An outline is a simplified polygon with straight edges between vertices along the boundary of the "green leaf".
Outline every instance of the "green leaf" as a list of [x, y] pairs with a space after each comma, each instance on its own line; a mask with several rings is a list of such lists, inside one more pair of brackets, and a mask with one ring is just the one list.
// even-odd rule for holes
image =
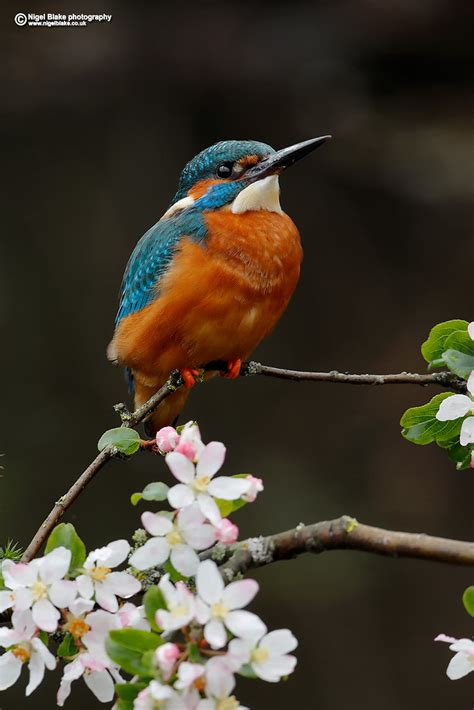
[[78, 649], [75, 644], [73, 636], [68, 632], [63, 639], [57, 650], [57, 656], [62, 657], [72, 657], [78, 653]]
[[117, 631], [112, 631], [106, 641], [106, 649], [108, 656], [126, 672], [132, 675], [136, 675], [142, 678], [148, 678], [153, 676], [153, 671], [142, 661], [143, 652], [134, 650], [113, 639], [112, 636]]
[[445, 365], [454, 373], [460, 377], [467, 380], [470, 374], [474, 369], [474, 342], [470, 337], [467, 331], [455, 331], [446, 339], [445, 346], [445, 350], [442, 355]]
[[433, 367], [440, 367], [444, 365], [442, 358], [442, 354], [446, 349], [446, 340], [455, 331], [467, 331], [468, 321], [457, 319], [444, 322], [434, 326], [430, 332], [428, 339], [422, 344], [421, 351], [424, 358]]
[[151, 586], [143, 596], [143, 602], [146, 616], [152, 628], [156, 631], [161, 631], [160, 627], [156, 624], [155, 616], [158, 609], [166, 609], [167, 607], [166, 602], [162, 593], [158, 586]]
[[461, 419], [451, 421], [443, 422], [436, 419], [436, 414], [442, 401], [448, 397], [453, 396], [452, 393], [441, 393], [432, 398], [429, 403], [422, 406], [411, 408], [406, 411], [402, 417], [400, 423], [402, 427], [402, 435], [409, 441], [422, 445], [426, 445], [435, 441], [438, 443], [447, 442], [456, 438], [460, 431], [462, 423]]
[[474, 586], [470, 586], [465, 589], [462, 599], [465, 608], [468, 613], [474, 618]]
[[127, 700], [120, 698], [119, 697], [117, 701], [114, 706], [115, 710], [134, 710], [134, 702], [131, 700]]
[[224, 499], [215, 498], [215, 501], [219, 509], [222, 518], [226, 518], [232, 513], [233, 509], [233, 501], [224, 500]]
[[71, 551], [71, 561], [69, 569], [69, 574], [74, 574], [77, 570], [83, 566], [86, 558], [86, 549], [84, 544], [71, 523], [60, 523], [52, 531], [48, 539], [45, 550], [45, 554], [47, 554], [57, 547], [63, 546]]
[[125, 628], [111, 631], [109, 635], [112, 640], [129, 649], [143, 653], [150, 650], [154, 650], [163, 643], [162, 639], [155, 633], [148, 631], [130, 628]]
[[115, 689], [118, 697], [123, 700], [131, 702], [137, 697], [138, 693], [146, 687], [146, 683], [120, 683], [115, 685]]
[[149, 501], [163, 501], [167, 499], [169, 488], [169, 486], [162, 482], [156, 482], [148, 484], [143, 490], [142, 495], [144, 500]]
[[170, 577], [171, 581], [175, 583], [179, 581], [186, 581], [188, 578], [182, 575], [177, 571], [168, 559], [162, 566], [164, 571], [168, 573]]
[[138, 503], [142, 498], [142, 494], [138, 492], [136, 492], [132, 494], [130, 498], [132, 505], [136, 506]]
[[238, 674], [244, 677], [255, 679], [257, 676], [249, 663], [242, 665], [238, 672]]
[[99, 440], [98, 445], [99, 452], [103, 450], [109, 445], [114, 447], [120, 452], [126, 455], [132, 455], [138, 451], [140, 447], [140, 438], [138, 432], [128, 427], [118, 427], [106, 431]]
[[471, 466], [471, 448], [468, 446], [461, 446], [459, 439], [442, 444], [438, 444], [445, 448], [450, 459], [456, 463], [456, 470], [462, 470], [469, 469]]

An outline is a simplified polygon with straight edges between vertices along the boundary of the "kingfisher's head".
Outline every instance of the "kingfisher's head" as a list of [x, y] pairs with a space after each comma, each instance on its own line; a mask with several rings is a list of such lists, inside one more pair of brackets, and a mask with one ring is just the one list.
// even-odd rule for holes
[[278, 175], [284, 170], [325, 142], [331, 136], [322, 136], [276, 151], [269, 145], [255, 141], [241, 141], [235, 140], [219, 142], [199, 153], [186, 165], [180, 176], [178, 190], [169, 209], [164, 216], [168, 217], [190, 207], [195, 207], [201, 210], [217, 209], [226, 207], [234, 213], [263, 209], [280, 212]]

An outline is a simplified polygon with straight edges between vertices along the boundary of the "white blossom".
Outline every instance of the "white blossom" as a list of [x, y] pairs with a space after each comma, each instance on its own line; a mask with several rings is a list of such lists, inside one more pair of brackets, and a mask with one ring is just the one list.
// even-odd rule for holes
[[130, 564], [140, 570], [162, 565], [170, 558], [173, 567], [182, 575], [188, 577], [195, 574], [200, 560], [195, 550], [202, 550], [211, 546], [216, 541], [216, 532], [212, 525], [206, 523], [206, 519], [196, 503], [179, 510], [174, 522], [164, 515], [145, 512], [142, 516], [142, 524], [149, 534], [154, 536], [134, 552], [130, 558]]
[[125, 540], [117, 540], [104, 547], [96, 549], [89, 554], [84, 564], [83, 574], [79, 575], [76, 580], [79, 593], [84, 599], [90, 599], [94, 596], [98, 604], [104, 609], [110, 612], [116, 612], [118, 608], [117, 596], [124, 598], [128, 598], [139, 592], [141, 588], [140, 582], [131, 575], [125, 572], [113, 572], [112, 569], [123, 563], [127, 557], [130, 549], [129, 543]]
[[57, 547], [42, 558], [36, 559], [28, 563], [15, 563], [10, 560], [4, 560], [2, 564], [2, 573], [5, 585], [8, 589], [0, 592], [0, 611], [13, 607], [17, 612], [31, 608], [34, 623], [41, 629], [48, 632], [56, 631], [60, 614], [57, 607], [61, 608], [68, 607], [73, 601], [77, 594], [76, 582], [62, 579], [68, 572], [71, 559], [71, 551], [63, 547]]
[[224, 647], [227, 641], [226, 628], [235, 636], [245, 638], [257, 639], [265, 633], [266, 627], [258, 616], [243, 609], [254, 597], [259, 589], [256, 580], [246, 579], [233, 582], [226, 587], [216, 564], [211, 560], [206, 560], [199, 565], [196, 577], [196, 584], [198, 596], [196, 600], [196, 618], [199, 623], [204, 624], [204, 637], [215, 650]]
[[30, 695], [38, 686], [44, 677], [45, 667], [52, 671], [56, 666], [56, 660], [41, 640], [37, 636], [38, 630], [30, 610], [14, 611], [12, 615], [12, 628], [0, 628], [0, 645], [8, 649], [0, 658], [0, 690], [5, 690], [14, 684], [20, 676], [23, 665], [27, 663], [30, 675], [29, 682], [26, 688], [26, 696]]

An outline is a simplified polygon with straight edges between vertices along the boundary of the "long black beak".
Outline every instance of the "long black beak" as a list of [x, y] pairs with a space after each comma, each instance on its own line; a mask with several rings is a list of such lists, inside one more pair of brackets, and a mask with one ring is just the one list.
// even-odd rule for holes
[[331, 139], [330, 134], [305, 141], [280, 150], [248, 169], [240, 179], [254, 182], [270, 175], [280, 174], [284, 170], [319, 147], [329, 139]]

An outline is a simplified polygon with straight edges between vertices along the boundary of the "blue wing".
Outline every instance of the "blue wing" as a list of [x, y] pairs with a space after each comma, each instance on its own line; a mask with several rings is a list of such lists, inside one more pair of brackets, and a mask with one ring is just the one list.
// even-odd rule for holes
[[190, 208], [169, 218], [161, 220], [148, 230], [136, 245], [127, 265], [122, 282], [119, 308], [116, 319], [116, 326], [125, 317], [142, 309], [154, 300], [158, 295], [159, 291], [158, 287], [160, 280], [170, 266], [182, 238], [186, 235], [195, 241], [202, 241], [206, 235], [206, 226], [200, 211]]

